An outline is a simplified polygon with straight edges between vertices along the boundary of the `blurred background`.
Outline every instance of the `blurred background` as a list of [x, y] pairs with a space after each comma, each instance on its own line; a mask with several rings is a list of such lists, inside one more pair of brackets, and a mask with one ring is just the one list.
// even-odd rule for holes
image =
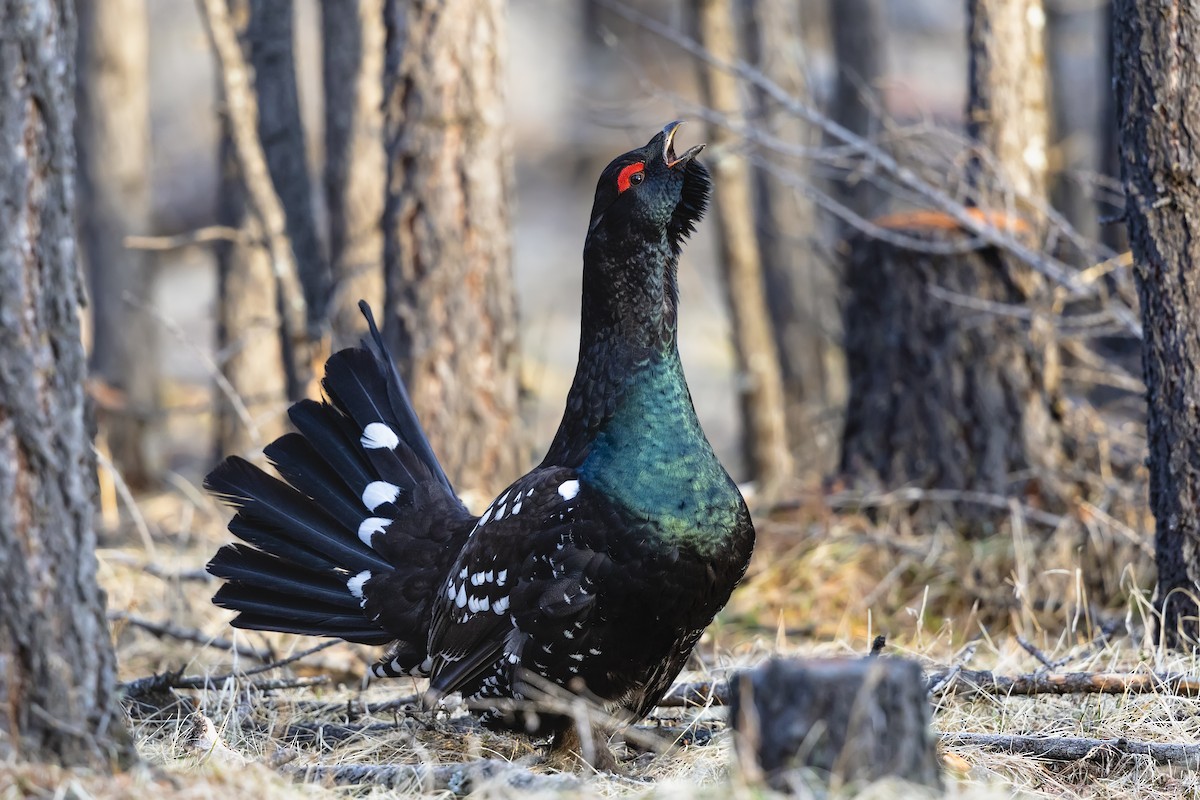
[[[529, 455], [541, 449], [553, 434], [575, 363], [582, 241], [597, 173], [612, 156], [643, 143], [669, 119], [688, 119], [680, 138], [689, 145], [705, 139], [695, 57], [597, 3], [507, 2], [503, 33], [509, 53], [502, 84], [506, 131], [515, 165], [512, 189], [512, 270], [517, 300]], [[858, 89], [878, 116], [872, 128], [906, 125], [960, 131], [967, 98], [967, 8], [961, 0], [895, 0], [871, 4], [805, 0], [779, 4], [790, 12], [792, 50], [771, 55], [804, 80], [816, 108], [830, 110], [839, 74], [834, 27], [878, 25], [877, 32], [860, 31], [875, 52], [855, 55], [872, 61], [873, 74], [858, 77]], [[221, 112], [214, 59], [197, 6], [189, 0], [125, 3], [127, 13], [142, 12], [144, 27], [126, 15], [120, 34], [130, 47], [139, 36], [147, 36], [149, 138], [142, 157], [149, 186], [149, 228], [128, 234], [174, 234], [210, 226], [217, 220]], [[160, 449], [165, 467], [200, 471], [212, 458], [202, 410], [213, 376], [194, 348], [216, 349], [217, 273], [212, 246], [154, 252], [152, 308], [182, 328], [190, 348], [159, 327], [164, 343], [153, 366], [163, 380], [166, 427]], [[1098, 0], [1045, 2], [1052, 41], [1049, 75], [1055, 81], [1055, 117], [1062, 130], [1050, 147], [1057, 190], [1077, 206], [1072, 223], [1094, 233], [1098, 206], [1074, 196], [1091, 189], [1106, 165], [1102, 127], [1108, 71], [1105, 38], [1107, 4]], [[716, 248], [710, 222], [686, 252], [682, 277], [684, 357], [701, 419], [723, 458], [741, 480], [749, 477], [740, 446], [732, 347], [723, 292], [714, 271]], [[325, 163], [321, 9], [318, 2], [299, 0], [268, 13], [294, 13], [295, 75], [313, 190], [309, 192], [318, 236], [327, 238], [327, 207], [319, 180]], [[818, 209], [815, 229], [782, 232], [831, 270], [840, 227]], [[680, 30], [693, 26], [687, 3], [649, 2], [633, 5]], [[839, 435], [834, 420], [819, 420], [815, 431], [827, 449]], [[834, 166], [810, 179], [826, 192], [837, 177]], [[733, 3], [739, 18], [753, 18], [755, 3]], [[355, 3], [335, 4], [343, 13], [353, 16]]]
[[[324, 358], [366, 330], [354, 303], [369, 299], [454, 485], [475, 508], [539, 459], [558, 424], [577, 358], [582, 246], [597, 175], [613, 156], [644, 143], [671, 119], [685, 119], [680, 145], [708, 142], [703, 158], [715, 174], [714, 206], [682, 256], [681, 350], [697, 411], [719, 455], [755, 503], [764, 547], [787, 553], [748, 610], [808, 619], [816, 595], [860, 630], [865, 609], [892, 615], [933, 584], [949, 612], [984, 605], [1003, 621], [1017, 604], [1026, 612], [1116, 604], [1151, 580], [1138, 316], [1120, 214], [1110, 72], [1109, 3], [1097, 0], [758, 0], [423, 3], [259, 0], [114, 0], [80, 4], [79, 120], [81, 243], [91, 286], [91, 394], [97, 410], [103, 529], [111, 544], [170, 536], [180, 501], [213, 515], [197, 489], [206, 470], [230, 452], [261, 459], [261, 448], [285, 430], [289, 402], [316, 396]], [[838, 591], [805, 593], [837, 564]], [[1034, 600], [1011, 585], [1041, 582], [1049, 595]], [[898, 566], [890, 549], [909, 535], [915, 544]], [[861, 548], [884, 531], [892, 544]]]

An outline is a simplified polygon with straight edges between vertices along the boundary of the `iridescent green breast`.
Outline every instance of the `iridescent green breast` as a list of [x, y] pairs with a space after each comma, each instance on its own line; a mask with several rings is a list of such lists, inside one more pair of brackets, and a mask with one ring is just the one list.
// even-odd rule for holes
[[714, 453], [698, 422], [677, 359], [668, 358], [641, 371], [627, 388], [618, 407], [596, 436], [579, 473], [635, 517], [654, 522], [664, 539], [674, 544], [686, 545], [700, 554], [711, 554], [720, 549], [747, 512], [739, 492]]

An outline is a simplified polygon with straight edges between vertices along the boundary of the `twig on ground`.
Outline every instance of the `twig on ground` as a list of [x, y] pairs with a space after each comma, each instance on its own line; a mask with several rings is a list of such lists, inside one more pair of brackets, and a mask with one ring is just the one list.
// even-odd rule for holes
[[1045, 669], [1055, 669], [1054, 664], [1047, 658], [1043, 652], [1030, 642], [1023, 637], [1018, 635], [1016, 638], [1018, 644], [1042, 664]]
[[1178, 744], [1138, 741], [1121, 738], [1105, 739], [962, 733], [945, 733], [940, 735], [942, 747], [979, 747], [987, 750], [1059, 761], [1114, 759], [1138, 755], [1151, 757], [1156, 763], [1181, 765], [1194, 769], [1200, 766], [1200, 744]]
[[[215, 676], [182, 676], [178, 673], [164, 672], [120, 684], [121, 693], [128, 698], [139, 698], [173, 689], [206, 689], [219, 691], [225, 681], [242, 677], [235, 674], [227, 674]], [[329, 684], [329, 676], [317, 676], [250, 681], [240, 684], [240, 688], [264, 692], [283, 689], [300, 688]]]
[[727, 683], [723, 681], [700, 681], [678, 684], [672, 687], [664, 697], [658, 702], [658, 707], [662, 708], [704, 706], [712, 705], [717, 706], [728, 704], [729, 696], [729, 688]]
[[560, 792], [578, 789], [582, 783], [576, 776], [564, 774], [539, 774], [507, 761], [496, 759], [482, 759], [476, 761], [458, 764], [428, 765], [390, 765], [356, 764], [299, 766], [286, 764], [280, 771], [305, 782], [330, 782], [341, 785], [367, 784], [393, 789], [405, 789], [421, 787], [430, 792], [450, 792], [456, 795], [468, 794], [486, 784], [500, 784], [524, 791], [547, 791]]
[[168, 623], [159, 623], [125, 612], [115, 611], [108, 614], [109, 621], [121, 621], [147, 632], [159, 638], [167, 637], [228, 651], [235, 652], [242, 657], [251, 658], [264, 662], [271, 662], [274, 656], [270, 653], [247, 645], [237, 643], [223, 638], [211, 636], [197, 629], [179, 627]]
[[947, 670], [930, 674], [927, 679], [932, 693], [961, 695], [982, 694], [993, 696], [1029, 696], [1041, 694], [1159, 694], [1192, 697], [1200, 697], [1200, 676], [1171, 673], [1089, 673], [1033, 674], [1014, 676], [997, 675], [989, 671], [967, 670], [956, 667]]

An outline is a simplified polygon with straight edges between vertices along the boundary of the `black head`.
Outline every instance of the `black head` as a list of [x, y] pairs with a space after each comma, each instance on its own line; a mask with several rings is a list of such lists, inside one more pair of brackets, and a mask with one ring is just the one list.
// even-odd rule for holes
[[664, 237], [675, 255], [679, 253], [684, 239], [691, 233], [707, 207], [711, 183], [708, 171], [696, 158], [705, 145], [696, 145], [677, 157], [672, 142], [682, 122], [676, 121], [669, 124], [645, 146], [617, 157], [604, 170], [597, 186], [586, 247], [624, 241], [631, 237], [650, 241]]

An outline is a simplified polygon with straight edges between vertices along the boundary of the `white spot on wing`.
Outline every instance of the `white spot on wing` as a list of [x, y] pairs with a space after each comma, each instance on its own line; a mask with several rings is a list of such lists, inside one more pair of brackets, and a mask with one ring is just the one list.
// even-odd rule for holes
[[360, 525], [358, 529], [358, 537], [362, 542], [368, 546], [372, 546], [372, 537], [376, 534], [382, 533], [393, 520], [379, 517], [368, 517]]
[[393, 502], [399, 497], [400, 487], [384, 481], [373, 481], [367, 485], [362, 494], [362, 503], [372, 512], [381, 505]]
[[511, 515], [515, 516], [519, 513], [522, 507], [522, 500], [519, 496], [513, 503], [511, 510]]
[[364, 584], [372, 578], [372, 572], [365, 570], [350, 578], [347, 582], [347, 588], [353, 596], [361, 600], [365, 600], [363, 589]]
[[379, 422], [373, 422], [366, 426], [360, 439], [360, 444], [366, 449], [394, 449], [400, 441], [396, 433], [386, 424]]
[[501, 520], [504, 516], [506, 511], [506, 503], [501, 502], [498, 507], [494, 516], [494, 520], [497, 521]]
[[465, 583], [459, 587], [455, 600], [456, 606], [463, 609], [467, 603], [467, 596], [465, 590]]
[[509, 596], [504, 596], [494, 601], [491, 606], [492, 610], [499, 615], [503, 615], [508, 610], [509, 604]]
[[580, 488], [580, 482], [577, 480], [570, 480], [562, 483], [558, 488], [558, 492], [561, 498], [565, 501], [570, 501], [576, 497]]

